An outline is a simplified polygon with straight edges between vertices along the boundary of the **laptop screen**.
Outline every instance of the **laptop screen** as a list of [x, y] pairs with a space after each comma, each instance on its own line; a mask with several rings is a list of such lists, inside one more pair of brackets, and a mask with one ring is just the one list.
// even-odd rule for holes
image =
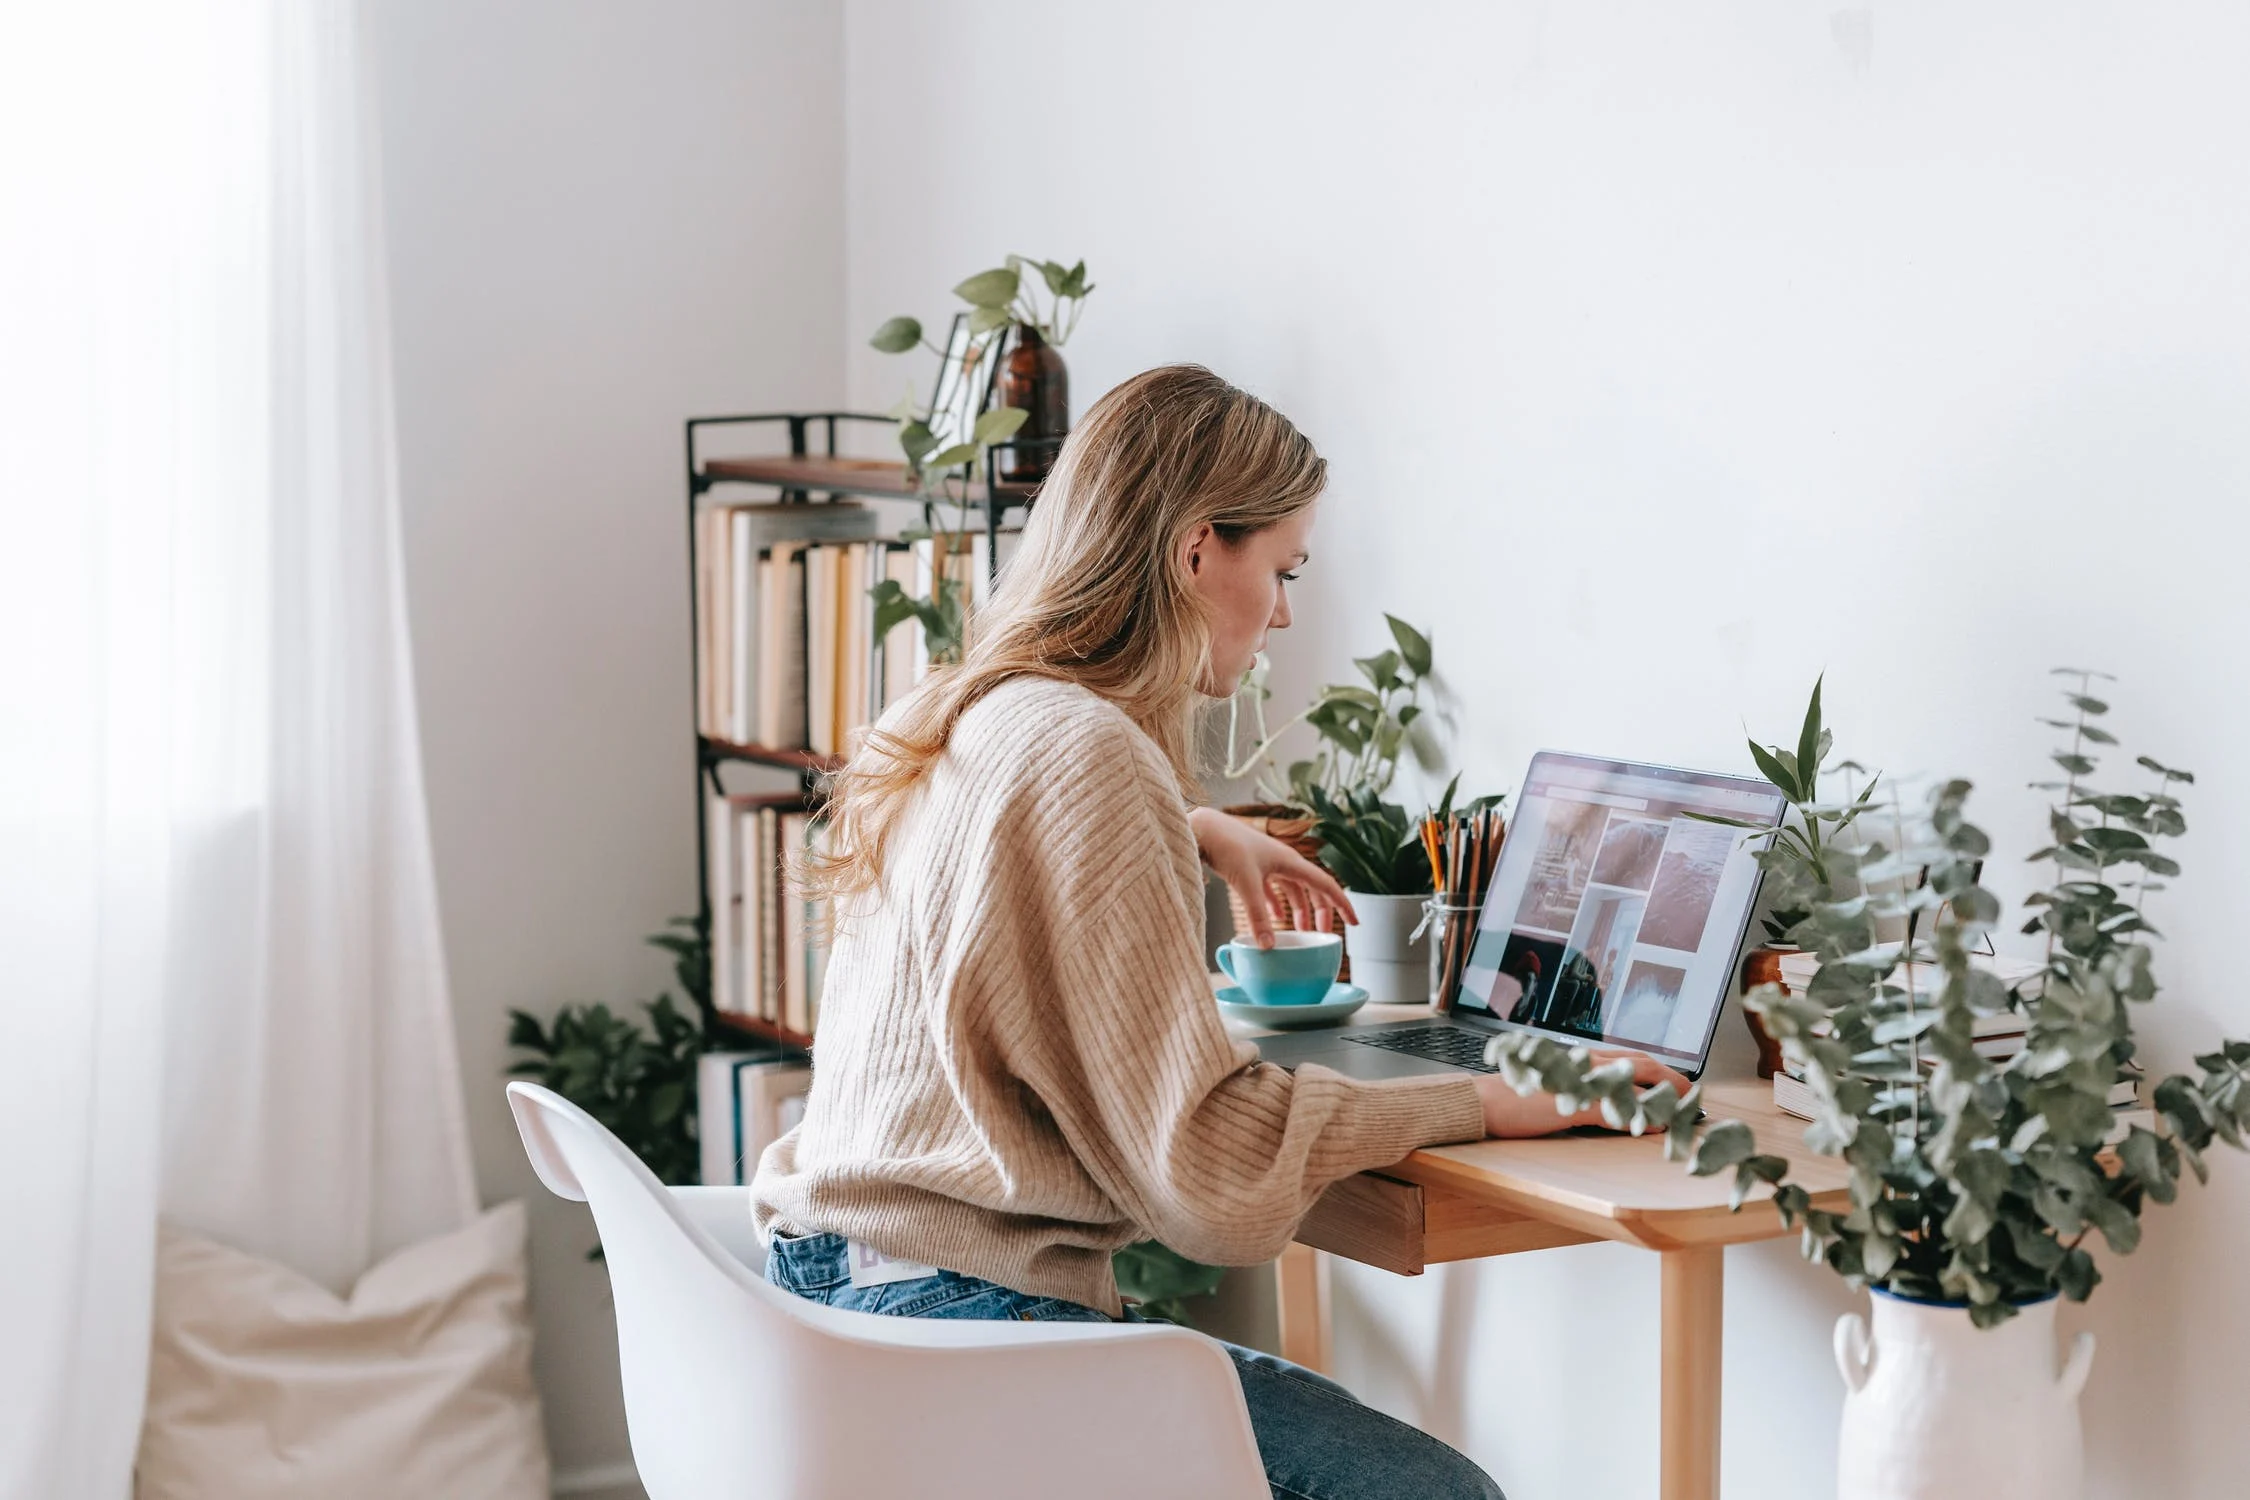
[[1682, 816], [1697, 811], [1773, 826], [1786, 808], [1782, 794], [1762, 780], [1543, 752], [1535, 757], [1513, 812], [1457, 1002], [1460, 1011], [1579, 1040], [1630, 1046], [1699, 1072], [1732, 976], [1761, 878], [1744, 830]]

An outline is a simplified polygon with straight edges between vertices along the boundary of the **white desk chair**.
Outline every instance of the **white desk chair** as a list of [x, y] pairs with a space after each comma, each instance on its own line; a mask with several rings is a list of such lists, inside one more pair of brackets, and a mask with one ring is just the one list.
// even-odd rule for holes
[[1190, 1331], [1157, 1324], [1038, 1323], [896, 1318], [831, 1309], [768, 1285], [744, 1188], [667, 1188], [598, 1122], [550, 1090], [514, 1081], [507, 1092], [526, 1150], [542, 1182], [559, 1196], [591, 1204], [613, 1286], [625, 1406], [635, 1462], [650, 1500], [867, 1500], [888, 1496], [943, 1500], [1262, 1499], [1269, 1494], [1232, 1363], [1218, 1344]]

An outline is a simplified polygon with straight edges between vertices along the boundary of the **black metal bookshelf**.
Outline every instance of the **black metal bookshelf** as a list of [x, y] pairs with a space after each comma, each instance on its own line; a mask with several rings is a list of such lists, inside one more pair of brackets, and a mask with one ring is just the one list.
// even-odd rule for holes
[[[897, 425], [891, 417], [844, 410], [695, 417], [685, 423], [690, 642], [688, 682], [697, 749], [694, 788], [699, 924], [707, 940], [713, 929], [705, 796], [725, 793], [720, 769], [729, 764], [749, 764], [796, 773], [807, 803], [818, 804], [826, 778], [843, 766], [842, 758], [709, 736], [700, 732], [701, 641], [696, 629], [701, 573], [696, 516], [707, 495], [720, 484], [770, 491], [784, 504], [818, 504], [860, 498], [920, 504], [925, 527], [936, 523], [935, 505], [921, 493], [903, 462], [850, 457], [838, 452], [839, 434], [854, 424]], [[978, 517], [986, 534], [988, 565], [997, 570], [997, 537], [1007, 512], [1032, 505], [1038, 485], [1004, 482], [999, 475], [1001, 453], [1058, 450], [1061, 438], [1001, 442], [986, 450], [983, 478], [965, 478], [966, 507]], [[706, 1040], [714, 1043], [725, 1039], [719, 1028], [809, 1051], [812, 1037], [753, 1017], [718, 1012], [714, 1004], [706, 1009]], [[788, 451], [716, 456], [704, 451], [716, 429], [786, 429]]]

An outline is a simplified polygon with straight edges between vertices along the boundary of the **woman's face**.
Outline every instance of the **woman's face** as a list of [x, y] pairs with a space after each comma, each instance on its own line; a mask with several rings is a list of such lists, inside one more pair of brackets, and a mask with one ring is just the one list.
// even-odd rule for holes
[[1292, 622], [1285, 586], [1308, 559], [1307, 543], [1315, 514], [1309, 505], [1286, 520], [1230, 544], [1207, 526], [1201, 527], [1184, 542], [1189, 578], [1207, 610], [1211, 636], [1210, 654], [1197, 690], [1209, 697], [1228, 697], [1265, 645], [1268, 631], [1286, 628]]

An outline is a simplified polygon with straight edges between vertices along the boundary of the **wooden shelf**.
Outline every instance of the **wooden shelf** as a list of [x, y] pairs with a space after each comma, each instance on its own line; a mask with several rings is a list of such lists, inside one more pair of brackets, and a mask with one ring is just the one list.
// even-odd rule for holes
[[767, 1021], [745, 1015], [721, 1011], [717, 1013], [718, 1020], [728, 1028], [758, 1039], [778, 1043], [809, 1052], [813, 1045], [813, 1037]]
[[[922, 498], [901, 462], [820, 455], [782, 455], [706, 459], [700, 473], [706, 482], [743, 482], [774, 486], [787, 490], [918, 501]], [[999, 499], [1008, 504], [1025, 503], [1034, 495], [1036, 484], [1000, 484]], [[966, 491], [971, 504], [985, 503], [988, 488], [982, 480], [971, 480]]]
[[840, 770], [845, 762], [843, 757], [816, 754], [807, 750], [771, 747], [732, 741], [705, 735], [699, 738], [707, 754], [714, 759], [737, 760], [806, 773], [828, 774]]

